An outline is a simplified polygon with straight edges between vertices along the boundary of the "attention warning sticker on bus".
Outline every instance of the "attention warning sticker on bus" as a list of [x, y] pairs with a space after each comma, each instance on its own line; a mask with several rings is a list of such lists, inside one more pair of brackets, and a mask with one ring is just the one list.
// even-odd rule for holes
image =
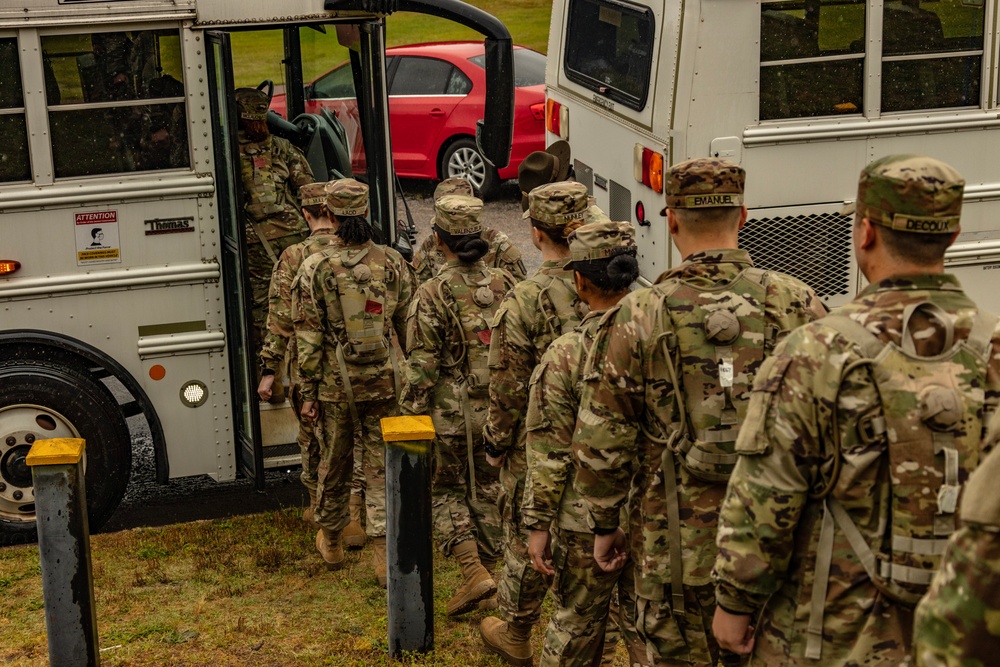
[[74, 223], [78, 266], [94, 264], [121, 263], [117, 210], [81, 212], [74, 214]]

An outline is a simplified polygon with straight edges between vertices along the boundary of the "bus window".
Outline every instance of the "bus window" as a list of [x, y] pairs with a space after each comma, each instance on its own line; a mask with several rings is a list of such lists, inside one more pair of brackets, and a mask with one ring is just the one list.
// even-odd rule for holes
[[571, 0], [570, 4], [564, 64], [566, 76], [572, 81], [635, 110], [643, 110], [649, 90], [655, 27], [655, 18], [651, 10], [615, 0]]
[[16, 38], [0, 38], [0, 135], [4, 138], [0, 153], [0, 182], [26, 181], [30, 179], [30, 168], [21, 78]]
[[190, 167], [179, 34], [174, 30], [149, 31], [49, 35], [41, 38], [44, 57], [52, 64], [57, 94], [48, 93], [47, 103], [56, 178]]
[[791, 0], [763, 3], [761, 7], [760, 76], [760, 120], [854, 114], [860, 114], [864, 111], [865, 0]]
[[882, 112], [959, 107], [977, 107], [980, 103], [980, 82], [983, 49], [985, 2], [975, 6], [965, 0], [937, 0], [930, 2], [915, 0], [886, 1], [883, 18]]

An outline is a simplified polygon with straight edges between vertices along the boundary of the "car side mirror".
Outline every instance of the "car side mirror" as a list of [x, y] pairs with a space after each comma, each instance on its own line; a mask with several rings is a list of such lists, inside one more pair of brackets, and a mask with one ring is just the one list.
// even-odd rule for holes
[[485, 44], [486, 98], [484, 119], [477, 121], [476, 141], [480, 154], [497, 169], [505, 168], [509, 163], [513, 134], [514, 87], [513, 51], [509, 40], [486, 37]]
[[314, 99], [314, 86], [310, 83], [304, 85], [303, 90], [303, 98], [310, 100]]

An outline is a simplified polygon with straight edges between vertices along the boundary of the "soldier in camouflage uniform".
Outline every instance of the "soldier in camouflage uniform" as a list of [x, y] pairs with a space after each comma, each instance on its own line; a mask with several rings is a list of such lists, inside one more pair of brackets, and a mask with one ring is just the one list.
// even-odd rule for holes
[[[308, 233], [307, 225], [300, 211], [297, 196], [300, 187], [314, 180], [310, 166], [301, 152], [285, 139], [270, 135], [266, 122], [268, 98], [262, 91], [242, 87], [235, 91], [239, 117], [238, 145], [241, 161], [242, 184], [244, 195], [248, 265], [252, 294], [253, 348], [259, 351], [266, 335], [269, 285], [273, 269], [284, 249], [304, 240]], [[279, 402], [280, 395], [275, 394], [271, 400]]]
[[258, 391], [260, 398], [266, 401], [271, 399], [276, 378], [280, 381], [280, 371], [285, 366], [286, 351], [290, 353], [289, 365], [290, 399], [300, 423], [297, 440], [302, 455], [302, 470], [300, 478], [309, 493], [310, 504], [304, 515], [305, 520], [312, 522], [316, 497], [316, 472], [319, 456], [319, 448], [314, 426], [299, 415], [301, 404], [294, 344], [289, 347], [288, 343], [294, 334], [291, 313], [291, 286], [305, 258], [325, 249], [335, 242], [333, 223], [325, 211], [326, 183], [309, 183], [300, 188], [303, 215], [309, 225], [310, 235], [305, 241], [288, 247], [282, 253], [273, 270], [268, 297], [267, 332], [260, 355], [261, 375]]
[[[812, 289], [787, 275], [755, 269], [747, 252], [737, 249], [738, 232], [748, 216], [743, 200], [745, 174], [741, 167], [722, 159], [693, 159], [670, 167], [665, 180], [667, 225], [673, 242], [686, 261], [661, 275], [652, 287], [631, 293], [603, 317], [586, 367], [573, 450], [579, 467], [574, 485], [586, 504], [594, 537], [594, 560], [607, 572], [627, 565], [626, 533], [620, 526], [620, 512], [632, 493], [628, 526], [635, 577], [637, 631], [646, 643], [651, 665], [714, 665], [720, 654], [709, 630], [715, 603], [709, 574], [715, 558], [715, 531], [726, 478], [734, 460], [736, 429], [745, 413], [750, 379], [779, 336], [826, 313]], [[719, 462], [708, 474], [691, 462], [696, 456]]]
[[484, 563], [492, 567], [500, 556], [501, 528], [496, 502], [499, 490], [499, 472], [486, 462], [482, 432], [487, 410], [489, 373], [487, 362], [493, 320], [505, 293], [515, 284], [513, 278], [503, 269], [488, 268], [481, 259], [487, 251], [480, 221], [482, 202], [470, 196], [446, 195], [436, 200], [432, 234], [447, 262], [435, 277], [420, 286], [408, 315], [407, 348], [408, 364], [407, 381], [401, 400], [403, 414], [431, 414], [436, 429], [433, 488], [433, 509], [435, 528], [443, 554], [453, 555], [462, 567], [463, 581], [447, 605], [447, 615], [458, 615], [474, 609], [476, 603], [495, 594], [496, 585]]
[[993, 418], [985, 446], [992, 451], [971, 476], [963, 495], [960, 514], [963, 526], [951, 537], [930, 590], [917, 607], [914, 631], [914, 656], [918, 667], [987, 667], [997, 662], [1000, 643], [1000, 626], [996, 621], [1000, 616], [1000, 494], [995, 487], [1000, 476], [1000, 454], [994, 448], [1000, 437], [1000, 413]]
[[[518, 281], [523, 280], [526, 274], [520, 251], [507, 235], [496, 229], [482, 227], [481, 238], [488, 243], [489, 250], [481, 260], [488, 267], [504, 269]], [[444, 253], [438, 248], [433, 231], [425, 239], [414, 257], [413, 262], [419, 281], [425, 282], [435, 276], [446, 263]], [[474, 197], [472, 185], [464, 178], [449, 178], [440, 182], [435, 189], [433, 197], [436, 203], [443, 196], [453, 194]]]
[[527, 555], [528, 533], [521, 524], [520, 513], [525, 472], [525, 434], [524, 417], [530, 376], [550, 343], [578, 325], [587, 308], [577, 297], [569, 262], [568, 235], [585, 221], [589, 207], [587, 188], [580, 183], [560, 182], [542, 186], [531, 191], [529, 208], [522, 216], [531, 220], [533, 244], [541, 250], [543, 260], [537, 272], [508, 293], [497, 315], [490, 348], [489, 367], [491, 371], [489, 416], [484, 430], [487, 454], [491, 463], [502, 467], [500, 478], [502, 487], [498, 505], [504, 525], [504, 565], [498, 587], [498, 601], [502, 619], [485, 618], [481, 626], [481, 633], [486, 644], [513, 665], [531, 664], [530, 632], [540, 615], [541, 604], [549, 583], [544, 576], [534, 571]]
[[[580, 374], [593, 343], [593, 334], [606, 310], [624, 297], [639, 274], [633, 228], [630, 223], [609, 221], [585, 224], [570, 235], [569, 244], [578, 295], [591, 309], [577, 329], [560, 337], [549, 346], [532, 375], [525, 423], [527, 472], [522, 511], [525, 526], [530, 530], [529, 551], [535, 570], [554, 577], [552, 590], [556, 608], [547, 627], [540, 666], [592, 666], [603, 648], [603, 665], [612, 666], [617, 643], [619, 619], [610, 614], [612, 594], [622, 571], [603, 572], [593, 563], [593, 534], [589, 528], [583, 503], [573, 488], [574, 466], [571, 447], [579, 403]], [[635, 652], [634, 624], [624, 622], [628, 647]], [[629, 662], [645, 664], [645, 646]], [[633, 591], [626, 589], [626, 608]]]
[[333, 219], [337, 239], [330, 247], [305, 259], [292, 287], [292, 309], [303, 403], [301, 413], [310, 421], [317, 421], [322, 434], [317, 476], [316, 522], [322, 527], [316, 537], [317, 548], [331, 569], [343, 566], [342, 532], [347, 525], [355, 430], [359, 431], [365, 450], [367, 534], [373, 540], [375, 576], [381, 586], [386, 582], [384, 446], [379, 419], [398, 414], [399, 364], [391, 338], [393, 327], [401, 341], [405, 339], [405, 314], [416, 286], [412, 268], [395, 250], [374, 244], [367, 219], [368, 187], [352, 179], [342, 179], [328, 184], [326, 206]]
[[985, 419], [1000, 399], [1000, 357], [993, 352], [998, 336], [996, 318], [982, 315], [952, 276], [944, 274], [944, 254], [958, 234], [964, 181], [952, 167], [932, 158], [895, 155], [871, 163], [861, 172], [853, 231], [855, 255], [870, 285], [853, 301], [822, 320], [793, 331], [756, 375], [748, 414], [736, 446], [740, 456], [720, 513], [715, 579], [718, 604], [713, 630], [720, 644], [742, 654], [752, 653], [750, 665], [863, 665], [873, 667], [910, 664], [913, 606], [929, 583], [948, 535], [955, 530], [957, 499], [963, 482], [979, 459]]

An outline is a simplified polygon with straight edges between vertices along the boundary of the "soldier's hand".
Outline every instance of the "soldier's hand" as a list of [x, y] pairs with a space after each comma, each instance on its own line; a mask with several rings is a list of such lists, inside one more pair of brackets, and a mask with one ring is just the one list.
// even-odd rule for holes
[[492, 466], [496, 468], [502, 468], [507, 454], [502, 454], [498, 457], [493, 457], [486, 453], [486, 459], [488, 463]]
[[594, 552], [594, 558], [600, 568], [606, 572], [612, 572], [621, 569], [626, 564], [628, 555], [626, 535], [622, 529], [618, 528], [615, 532], [604, 535], [595, 535]]
[[529, 535], [528, 548], [528, 552], [534, 570], [545, 575], [554, 575], [555, 571], [552, 566], [552, 557], [550, 547], [550, 534], [548, 530], [531, 530]]
[[312, 423], [316, 421], [318, 414], [317, 401], [304, 401], [300, 411], [301, 416], [308, 422]]
[[754, 643], [753, 628], [751, 624], [751, 616], [742, 614], [732, 614], [717, 606], [715, 613], [712, 627], [713, 633], [721, 648], [742, 655], [748, 655], [753, 649]]
[[273, 374], [262, 375], [257, 391], [260, 398], [265, 401], [270, 400], [272, 393], [272, 387], [275, 380], [275, 375]]

